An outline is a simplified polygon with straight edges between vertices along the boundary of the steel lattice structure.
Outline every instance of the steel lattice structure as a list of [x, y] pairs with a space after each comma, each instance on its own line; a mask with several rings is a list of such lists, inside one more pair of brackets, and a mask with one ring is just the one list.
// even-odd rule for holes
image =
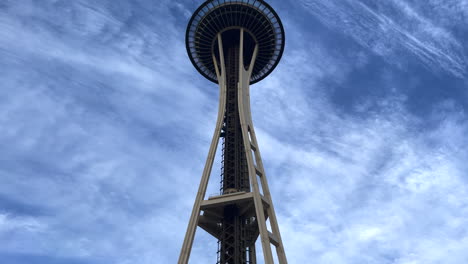
[[[179, 259], [179, 264], [188, 264], [195, 233], [198, 225], [218, 240], [218, 264], [256, 264], [255, 242], [260, 236], [265, 263], [273, 264], [272, 243], [275, 247], [280, 264], [287, 263], [276, 217], [258, 146], [250, 112], [250, 102], [249, 93], [250, 85], [263, 79], [276, 67], [283, 53], [285, 42], [284, 29], [276, 12], [262, 0], [207, 0], [196, 10], [189, 23], [186, 34], [186, 46], [190, 59], [197, 70], [209, 80], [218, 84], [220, 89], [219, 111], [215, 131]], [[205, 200], [206, 190], [212, 168], [217, 147], [221, 138], [222, 144], [222, 165], [220, 194]], [[266, 226], [269, 218], [271, 230]]]

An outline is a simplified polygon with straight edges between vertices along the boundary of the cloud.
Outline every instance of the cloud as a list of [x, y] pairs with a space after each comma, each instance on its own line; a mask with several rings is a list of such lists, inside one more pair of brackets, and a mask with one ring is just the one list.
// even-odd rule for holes
[[[466, 184], [465, 162], [468, 152], [464, 149], [468, 124], [465, 112], [454, 98], [433, 105], [428, 115], [414, 115], [408, 108], [411, 103], [410, 98], [399, 90], [390, 89], [396, 85], [396, 81], [383, 75], [381, 85], [390, 88], [387, 96], [367, 96], [352, 105], [355, 112], [345, 112], [330, 101], [327, 83], [322, 79], [332, 79], [340, 86], [348, 86], [349, 75], [363, 65], [347, 64], [346, 56], [337, 56], [319, 43], [314, 43], [314, 49], [295, 46], [294, 52], [285, 53], [284, 59], [275, 73], [263, 82], [252, 88], [253, 112], [261, 149], [289, 261], [293, 263], [309, 263], [311, 258], [318, 263], [436, 263], [443, 260], [449, 263], [458, 263], [467, 256], [460, 247], [466, 239], [467, 233], [462, 224], [467, 218], [465, 195], [468, 191]], [[428, 250], [435, 254], [425, 254]], [[446, 252], [454, 252], [450, 257]]]
[[[437, 20], [431, 19], [432, 14], [437, 13], [437, 9], [440, 5], [439, 0], [424, 4], [430, 5], [430, 11], [425, 15], [421, 14], [418, 9], [420, 5], [401, 0], [395, 0], [372, 4], [365, 1], [328, 1], [324, 2], [303, 0], [299, 3], [323, 24], [346, 35], [391, 63], [403, 66], [412, 59], [405, 59], [405, 54], [410, 54], [414, 56], [424, 65], [434, 72], [442, 70], [459, 77], [466, 75], [467, 61], [462, 39], [455, 37], [450, 27], [438, 24], [441, 19], [447, 20], [448, 17], [460, 18], [461, 13], [466, 11], [466, 8], [459, 9], [451, 8]], [[463, 23], [467, 21], [457, 21]]]
[[[183, 45], [183, 36], [175, 41], [173, 24], [153, 34], [147, 27], [155, 27], [164, 21], [159, 19], [143, 24], [132, 24], [145, 35], [125, 27], [132, 26], [128, 13], [112, 12], [105, 3], [90, 5], [83, 1], [63, 5], [56, 2], [38, 6], [32, 3], [9, 4], [0, 22], [1, 34], [0, 46], [4, 90], [0, 93], [1, 107], [0, 122], [2, 129], [0, 140], [2, 147], [0, 176], [2, 181], [0, 205], [9, 205], [7, 217], [2, 215], [2, 239], [5, 245], [0, 257], [18, 263], [37, 263], [45, 259], [51, 263], [63, 261], [133, 263], [152, 263], [156, 257], [165, 263], [170, 263], [179, 250], [183, 234], [175, 231], [186, 225], [192, 201], [188, 190], [186, 198], [176, 192], [195, 188], [199, 178], [186, 179], [195, 168], [199, 170], [203, 159], [193, 159], [191, 150], [205, 152], [204, 142], [209, 140], [211, 118], [217, 109], [207, 106], [207, 100], [212, 97], [208, 90], [199, 90], [187, 75], [187, 69], [191, 69]], [[145, 15], [165, 16], [170, 20], [172, 4], [161, 3], [160, 7], [144, 3], [158, 12]], [[179, 240], [164, 251], [171, 254], [160, 256], [169, 239]], [[36, 227], [31, 223], [38, 223], [41, 232], [30, 232], [27, 226]], [[73, 13], [69, 16], [54, 16], [59, 12]], [[198, 113], [190, 120], [186, 120], [189, 113]], [[171, 192], [174, 199], [168, 202], [167, 197]], [[130, 12], [143, 12], [137, 8]]]
[[28, 232], [38, 232], [43, 229], [44, 229], [43, 224], [42, 224], [35, 219], [33, 218], [28, 217], [24, 218], [18, 217], [19, 218], [13, 217], [11, 217], [7, 214], [0, 214], [0, 232], [7, 232], [15, 230], [20, 229], [24, 230]]
[[[364, 120], [348, 117], [335, 116], [336, 122], [327, 125], [319, 118], [310, 120], [309, 124], [316, 124], [320, 129], [293, 131], [287, 136], [313, 138], [319, 142], [306, 146], [283, 140], [280, 135], [274, 136], [272, 132], [262, 131], [259, 135], [259, 142], [265, 162], [268, 166], [273, 197], [278, 210], [281, 228], [289, 258], [292, 263], [307, 263], [311, 256], [319, 263], [361, 263], [365, 261], [372, 263], [436, 263], [443, 260], [449, 263], [459, 263], [461, 259], [466, 258], [461, 246], [467, 235], [462, 223], [466, 220], [467, 190], [464, 160], [468, 153], [463, 148], [468, 124], [464, 115], [450, 113], [437, 128], [423, 132], [416, 130], [417, 118], [404, 120], [400, 118], [410, 116], [398, 102], [388, 115], [379, 114], [377, 120], [372, 117]], [[424, 254], [436, 248], [437, 254]], [[448, 258], [448, 251], [455, 253]], [[453, 135], [448, 137], [447, 130]], [[329, 138], [334, 139], [330, 145]]]

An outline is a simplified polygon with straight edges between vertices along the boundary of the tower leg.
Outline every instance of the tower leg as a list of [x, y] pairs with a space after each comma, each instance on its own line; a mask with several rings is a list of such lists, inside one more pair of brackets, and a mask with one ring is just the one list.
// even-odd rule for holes
[[219, 105], [217, 121], [212, 141], [210, 147], [207, 160], [204, 169], [199, 187], [187, 229], [178, 262], [178, 264], [188, 264], [189, 259], [195, 234], [198, 224], [200, 213], [201, 204], [204, 199], [210, 176], [222, 128], [225, 111], [226, 98], [225, 71], [224, 57], [222, 47], [222, 41], [220, 36], [217, 41], [220, 48], [221, 60], [220, 70], [218, 68], [216, 60], [213, 55], [214, 61], [218, 75], [218, 81], [220, 90]]
[[[276, 246], [279, 264], [287, 264], [287, 260], [285, 254], [273, 205], [258, 146], [251, 116], [250, 105], [249, 85], [251, 75], [257, 54], [258, 50], [258, 46], [256, 46], [248, 70], [245, 70], [243, 56], [240, 56], [239, 71], [239, 94], [238, 98], [239, 102], [239, 113], [240, 117], [245, 149], [247, 156], [247, 161], [250, 180], [253, 188], [255, 206], [257, 218], [258, 226], [260, 234], [265, 263], [270, 264], [274, 264], [271, 248], [271, 243]], [[256, 175], [260, 178], [263, 194], [263, 198], [268, 202], [267, 215], [265, 213], [262, 196]], [[243, 46], [244, 30], [241, 28], [240, 45], [240, 53], [243, 54]], [[266, 225], [266, 217], [271, 217], [269, 218], [273, 233], [269, 232]], [[252, 155], [252, 150], [256, 154]]]

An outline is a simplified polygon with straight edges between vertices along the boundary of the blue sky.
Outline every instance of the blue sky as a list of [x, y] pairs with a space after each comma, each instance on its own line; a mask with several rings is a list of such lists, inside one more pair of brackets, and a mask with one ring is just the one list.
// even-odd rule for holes
[[[0, 8], [0, 263], [27, 264], [176, 263], [213, 132], [217, 108], [218, 88], [198, 74], [189, 61], [184, 45], [185, 29], [190, 15], [202, 1], [153, 0], [47, 0], [2, 0]], [[289, 263], [343, 264], [387, 264], [468, 263], [468, 118], [468, 2], [464, 0], [328, 0], [269, 0], [284, 22], [287, 42], [282, 61], [270, 76], [251, 88], [253, 117]], [[194, 245], [191, 263], [215, 263], [216, 242], [200, 229]], [[215, 166], [208, 194], [218, 191], [219, 167]]]

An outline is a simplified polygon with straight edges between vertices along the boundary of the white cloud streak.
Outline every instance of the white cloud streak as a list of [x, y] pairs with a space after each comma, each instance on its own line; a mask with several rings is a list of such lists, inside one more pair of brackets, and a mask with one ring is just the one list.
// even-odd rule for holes
[[[395, 0], [368, 4], [364, 1], [314, 1], [304, 0], [299, 3], [323, 24], [350, 37], [360, 44], [391, 63], [401, 66], [405, 65], [404, 56], [409, 53], [417, 57], [421, 63], [436, 72], [443, 70], [459, 77], [465, 76], [467, 71], [467, 59], [463, 45], [463, 39], [456, 38], [450, 30], [439, 22], [440, 18], [434, 21], [434, 17], [427, 17], [418, 12], [415, 5], [403, 0]], [[467, 10], [466, 5], [455, 1], [462, 9], [449, 8], [442, 19], [459, 18], [459, 22], [466, 25], [466, 21], [461, 18], [463, 13]], [[433, 1], [429, 3], [426, 2], [422, 5], [430, 5], [431, 9], [430, 15], [435, 14], [440, 5], [440, 1]]]

